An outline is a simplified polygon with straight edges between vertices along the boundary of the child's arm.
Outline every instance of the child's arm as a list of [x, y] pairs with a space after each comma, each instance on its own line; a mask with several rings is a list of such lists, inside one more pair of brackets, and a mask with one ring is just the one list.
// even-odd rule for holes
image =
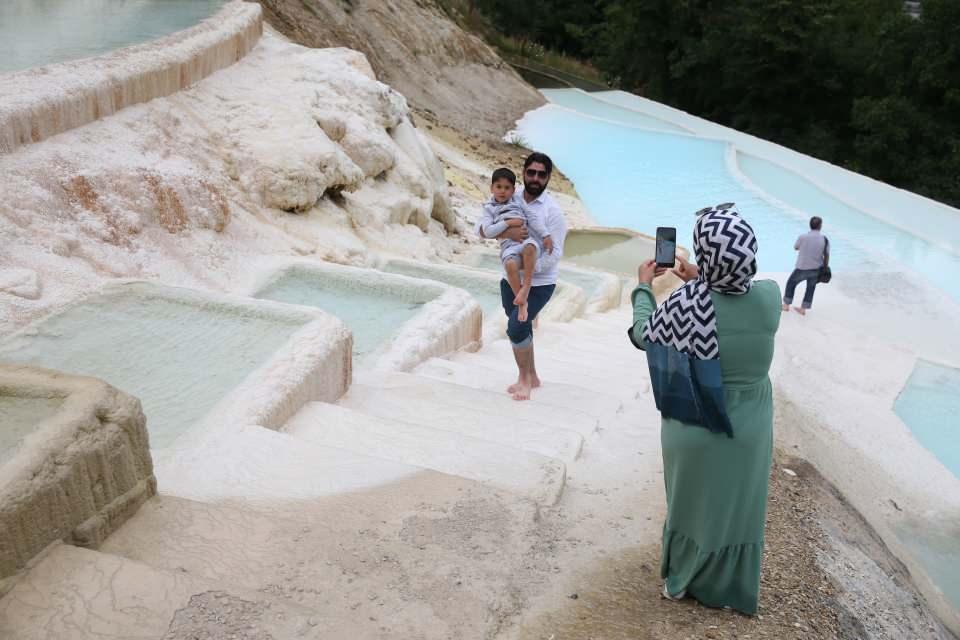
[[497, 221], [494, 207], [485, 204], [483, 207], [483, 213], [476, 227], [477, 235], [483, 238], [495, 238], [504, 232], [510, 226], [507, 221]]

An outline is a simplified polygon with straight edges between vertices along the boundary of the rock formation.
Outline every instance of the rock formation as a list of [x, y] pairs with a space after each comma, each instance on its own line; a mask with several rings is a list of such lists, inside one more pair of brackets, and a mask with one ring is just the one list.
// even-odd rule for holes
[[388, 84], [404, 95], [415, 108], [432, 111], [442, 122], [467, 133], [490, 137], [501, 137], [527, 111], [544, 103], [544, 99], [477, 37], [465, 32], [446, 16], [433, 0], [351, 0], [259, 0], [269, 23], [296, 42], [311, 47], [348, 47], [365, 53], [380, 81]]

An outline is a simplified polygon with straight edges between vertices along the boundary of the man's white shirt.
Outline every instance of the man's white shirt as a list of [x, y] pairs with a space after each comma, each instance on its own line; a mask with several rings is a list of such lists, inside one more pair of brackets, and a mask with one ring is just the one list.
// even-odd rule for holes
[[[545, 191], [531, 202], [525, 202], [522, 189], [514, 193], [514, 200], [522, 204], [540, 218], [544, 223], [553, 241], [554, 248], [552, 253], [543, 253], [536, 265], [531, 285], [536, 286], [557, 284], [559, 264], [563, 254], [564, 243], [567, 232], [567, 225], [561, 209], [554, 199]], [[482, 220], [476, 224], [476, 232], [478, 236], [485, 237], [481, 229]]]

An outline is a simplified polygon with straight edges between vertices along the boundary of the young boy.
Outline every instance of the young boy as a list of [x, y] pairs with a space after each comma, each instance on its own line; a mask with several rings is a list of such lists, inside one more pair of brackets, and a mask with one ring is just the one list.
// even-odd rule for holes
[[[536, 262], [544, 250], [551, 254], [553, 250], [553, 241], [543, 221], [529, 210], [519, 201], [514, 199], [516, 176], [512, 171], [506, 168], [499, 168], [493, 172], [491, 179], [491, 198], [484, 204], [481, 225], [484, 237], [491, 238], [496, 237], [511, 227], [526, 226], [529, 234], [528, 238], [521, 242], [508, 239], [500, 239], [501, 260], [510, 286], [515, 295], [514, 304], [518, 306], [518, 321], [525, 322], [528, 316], [527, 299], [530, 289], [533, 272]], [[523, 272], [522, 282], [520, 276], [521, 261]]]

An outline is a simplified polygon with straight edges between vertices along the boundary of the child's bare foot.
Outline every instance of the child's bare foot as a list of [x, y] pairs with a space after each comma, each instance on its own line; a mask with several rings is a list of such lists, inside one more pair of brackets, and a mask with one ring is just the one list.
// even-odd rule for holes
[[514, 305], [519, 306], [526, 305], [530, 289], [530, 287], [523, 285], [517, 292], [514, 301]]
[[785, 312], [789, 312], [790, 308], [790, 305], [788, 304], [783, 304], [782, 307], [782, 311]]
[[806, 311], [804, 308], [800, 307], [794, 307], [794, 310], [802, 316], [806, 316]]
[[528, 317], [528, 305], [524, 302], [519, 305], [518, 312], [518, 320], [521, 322], [526, 322]]

